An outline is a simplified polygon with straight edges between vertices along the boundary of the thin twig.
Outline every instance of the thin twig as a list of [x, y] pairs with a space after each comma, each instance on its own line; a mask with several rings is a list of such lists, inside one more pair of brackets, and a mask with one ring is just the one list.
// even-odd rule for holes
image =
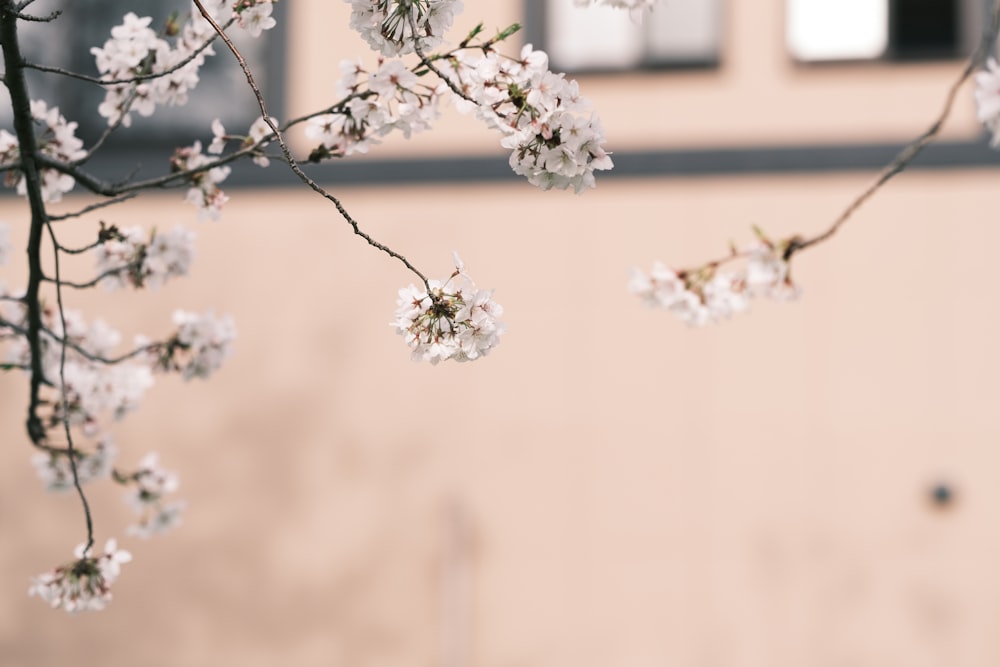
[[[93, 529], [93, 520], [88, 500], [83, 490], [79, 477], [73, 439], [69, 420], [68, 399], [68, 393], [65, 378], [65, 368], [67, 356], [67, 347], [64, 343], [60, 348], [59, 376], [60, 380], [60, 393], [62, 404], [62, 422], [67, 441], [68, 456], [72, 475], [73, 485], [78, 495], [84, 511], [87, 531], [87, 541], [83, 553], [85, 557], [94, 544]], [[60, 263], [58, 245], [53, 226], [47, 222], [45, 226], [53, 245], [53, 252], [57, 305], [62, 331], [66, 332], [66, 322], [64, 306], [62, 296], [62, 283], [60, 279]]]
[[825, 241], [833, 236], [852, 216], [858, 209], [892, 178], [902, 172], [937, 136], [950, 114], [959, 90], [967, 79], [981, 66], [1000, 27], [1000, 0], [994, 7], [990, 25], [984, 33], [977, 48], [968, 60], [958, 79], [952, 84], [946, 96], [942, 110], [928, 128], [900, 151], [897, 155], [880, 173], [873, 183], [858, 195], [844, 210], [825, 231], [811, 238], [793, 241], [786, 258], [800, 251]]
[[45, 440], [46, 430], [39, 417], [40, 391], [44, 376], [40, 335], [42, 315], [40, 306], [39, 291], [42, 280], [41, 249], [43, 229], [47, 219], [38, 161], [39, 152], [30, 109], [30, 99], [21, 62], [22, 58], [17, 27], [18, 11], [10, 0], [5, 0], [0, 7], [0, 36], [13, 117], [13, 124], [19, 147], [19, 164], [22, 174], [31, 217], [28, 238], [28, 279], [23, 301], [26, 305], [27, 329], [27, 341], [30, 353], [31, 370], [29, 385], [29, 401], [26, 428], [33, 443]]
[[403, 263], [405, 267], [420, 278], [429, 292], [430, 286], [428, 279], [402, 255], [376, 240], [360, 228], [359, 224], [348, 212], [337, 197], [327, 191], [306, 174], [302, 170], [294, 159], [278, 126], [272, 121], [261, 92], [244, 57], [220, 26], [207, 11], [200, 0], [193, 0], [203, 17], [209, 22], [237, 60], [255, 96], [264, 121], [271, 130], [279, 144], [288, 166], [297, 177], [312, 190], [332, 203], [340, 214], [352, 227], [356, 235], [360, 236], [370, 245]]
[[56, 20], [62, 14], [62, 10], [56, 10], [45, 16], [27, 14], [19, 11], [15, 14], [18, 19], [28, 22], [38, 22], [47, 23]]
[[[14, 125], [20, 148], [20, 164], [31, 213], [28, 249], [29, 276], [27, 289], [23, 300], [26, 305], [28, 325], [26, 335], [30, 352], [31, 374], [27, 428], [30, 439], [36, 446], [46, 444], [47, 430], [37, 413], [41, 403], [40, 390], [45, 379], [42, 358], [41, 332], [42, 328], [39, 289], [42, 281], [41, 250], [43, 231], [47, 229], [54, 242], [54, 233], [49, 223], [44, 201], [37, 159], [39, 152], [33, 129], [29, 95], [25, 79], [17, 25], [20, 8], [15, 12], [11, 0], [7, 0], [0, 8], [0, 37], [12, 106]], [[85, 553], [93, 546], [93, 523], [88, 501], [79, 481], [70, 430], [64, 369], [67, 349], [64, 344], [61, 349], [60, 378], [63, 401], [63, 422], [67, 437], [73, 481], [84, 511], [87, 537]], [[59, 271], [59, 253], [54, 245], [57, 298], [62, 327], [65, 333], [65, 315], [58, 281]]]
[[106, 241], [99, 237], [99, 239], [86, 245], [81, 247], [71, 248], [65, 246], [59, 245], [57, 250], [69, 255], [79, 255], [90, 251], [104, 244]]
[[136, 197], [139, 193], [133, 192], [107, 200], [95, 203], [73, 212], [49, 216], [49, 222], [55, 222], [62, 221], [74, 218], [81, 217], [86, 214], [102, 208], [109, 207]]
[[411, 11], [407, 15], [413, 36], [413, 40], [414, 50], [420, 59], [421, 64], [425, 66], [447, 85], [447, 86], [453, 93], [461, 98], [478, 106], [479, 102], [469, 96], [448, 77], [443, 74], [431, 61], [425, 54], [417, 36], [417, 28], [416, 21]]
[[[183, 59], [164, 71], [139, 74], [123, 79], [106, 79], [83, 74], [58, 67], [29, 62], [24, 62], [23, 67], [45, 73], [51, 73], [103, 86], [129, 84], [135, 84], [167, 76], [174, 73], [194, 60], [215, 41], [217, 35], [213, 35]], [[229, 27], [236, 20], [232, 18], [226, 22], [225, 27]]]
[[[165, 343], [152, 343], [135, 348], [117, 357], [106, 357], [95, 354], [70, 339], [62, 337], [46, 327], [42, 327], [42, 331], [47, 338], [60, 345], [64, 345], [89, 361], [109, 365], [114, 365], [124, 362], [153, 350], [159, 349]], [[0, 317], [0, 327], [9, 329], [20, 336], [27, 336], [27, 328]]]
[[[137, 266], [133, 264], [107, 269], [94, 278], [84, 283], [77, 283], [61, 279], [57, 272], [55, 277], [42, 276], [42, 280], [54, 283], [58, 286], [67, 287], [75, 289], [86, 289], [94, 287], [104, 279], [129, 270]], [[56, 250], [63, 250], [59, 246]]]
[[39, 165], [71, 176], [80, 185], [93, 193], [109, 197], [116, 197], [148, 189], [178, 187], [185, 184], [193, 176], [210, 171], [215, 168], [231, 163], [243, 157], [254, 153], [256, 145], [235, 152], [194, 168], [170, 173], [141, 181], [126, 180], [119, 183], [111, 183], [98, 178], [70, 163], [63, 162], [44, 155], [39, 155], [37, 161]]

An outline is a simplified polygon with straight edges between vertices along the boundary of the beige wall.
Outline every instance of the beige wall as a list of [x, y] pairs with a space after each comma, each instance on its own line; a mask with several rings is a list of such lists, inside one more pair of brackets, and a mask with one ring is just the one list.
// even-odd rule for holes
[[[690, 330], [664, 314], [644, 309], [624, 292], [625, 269], [655, 259], [694, 263], [759, 222], [775, 233], [819, 229], [867, 179], [863, 175], [612, 182], [580, 198], [519, 186], [347, 190], [339, 193], [367, 228], [433, 274], [447, 273], [450, 248], [460, 248], [471, 271], [507, 307], [510, 332], [493, 356], [472, 365], [417, 366], [388, 325], [397, 289], [409, 276], [352, 237], [323, 202], [305, 192], [237, 192], [223, 222], [199, 226], [199, 260], [193, 276], [148, 298], [73, 297], [127, 327], [156, 332], [174, 306], [217, 307], [236, 316], [241, 332], [235, 359], [210, 383], [162, 382], [117, 433], [128, 461], [153, 448], [183, 473], [183, 496], [192, 504], [183, 529], [161, 541], [129, 544], [135, 553], [108, 613], [71, 619], [22, 596], [29, 575], [65, 555], [80, 535], [79, 511], [71, 498], [44, 496], [33, 479], [21, 430], [24, 382], [12, 375], [1, 379], [8, 435], [0, 473], [0, 518], [10, 539], [0, 551], [0, 645], [9, 665], [61, 664], [82, 652], [105, 664], [441, 664], [440, 636], [450, 626], [468, 648], [468, 664], [899, 665], [991, 665], [999, 659], [991, 628], [1000, 610], [995, 470], [998, 315], [993, 290], [992, 251], [1000, 241], [991, 214], [996, 172], [909, 173], [866, 208], [836, 241], [800, 257], [795, 270], [805, 295], [798, 304], [760, 304], [753, 313], [709, 330]], [[449, 539], [459, 541], [461, 633], [441, 614]], [[190, 217], [175, 198], [158, 198], [114, 215], [163, 227]], [[127, 518], [115, 490], [94, 489], [99, 538], [119, 533]], [[925, 500], [928, 486], [942, 478], [957, 486], [954, 510], [935, 513]], [[449, 532], [449, 512], [458, 512], [464, 529]], [[15, 218], [8, 199], [1, 217]]]
[[[758, 304], [752, 313], [708, 330], [690, 330], [664, 313], [646, 310], [625, 292], [627, 269], [660, 260], [687, 266], [721, 253], [730, 239], [747, 240], [754, 222], [775, 235], [821, 230], [869, 180], [869, 173], [607, 181], [582, 196], [538, 192], [526, 184], [336, 189], [362, 226], [434, 276], [450, 272], [450, 250], [459, 249], [471, 274], [506, 307], [509, 332], [496, 352], [475, 365], [416, 365], [387, 323], [408, 273], [358, 240], [325, 202], [303, 190], [234, 191], [222, 222], [199, 225], [178, 194], [163, 194], [100, 213], [108, 222], [192, 226], [200, 236], [193, 276], [151, 295], [72, 294], [71, 303], [131, 331], [162, 331], [173, 308], [215, 308], [234, 315], [241, 331], [233, 360], [208, 384], [163, 380], [117, 432], [126, 465], [152, 448], [182, 474], [182, 494], [191, 504], [182, 529], [160, 541], [126, 542], [137, 558], [124, 569], [110, 610], [71, 618], [24, 596], [30, 576], [65, 558], [83, 533], [79, 510], [72, 497], [44, 495], [34, 478], [23, 433], [25, 382], [16, 375], [0, 376], [0, 417], [7, 426], [0, 455], [0, 663], [7, 667], [79, 664], [171, 666], [190, 665], [577, 667], [988, 666], [1000, 662], [995, 626], [1000, 615], [997, 423], [1000, 318], [994, 284], [996, 169], [907, 172], [879, 195], [831, 242], [801, 255], [793, 270], [805, 293], [797, 304]], [[731, 114], [715, 101], [741, 99], [709, 74], [665, 76], [660, 90], [597, 79], [593, 97], [671, 95], [679, 125], [705, 138], [777, 137], [784, 122], [793, 137], [898, 138], [935, 112], [953, 67], [794, 71], [777, 62], [762, 84], [787, 97], [749, 98]], [[875, 72], [910, 101], [898, 127], [873, 111], [871, 130], [850, 103], [875, 95]], [[116, 489], [93, 487], [98, 539], [120, 534], [129, 517]], [[612, 147], [634, 145], [646, 119], [623, 101], [608, 112]], [[745, 3], [732, 3], [733, 49], [756, 53], [742, 19], [773, 26], [777, 13], [741, 18]], [[294, 63], [321, 37], [321, 21], [304, 21], [304, 2], [291, 8], [303, 41]], [[958, 502], [944, 512], [928, 504], [927, 489], [941, 479], [955, 485]], [[17, 200], [1, 199], [0, 214], [23, 245], [23, 210]], [[659, 125], [664, 146], [681, 145], [682, 131]], [[340, 23], [346, 5], [312, 3]], [[839, 89], [840, 114], [815, 101]], [[827, 115], [794, 114], [793, 95], [800, 100]], [[16, 285], [24, 268], [17, 262], [2, 275]], [[89, 230], [67, 229], [68, 238], [88, 239]], [[955, 136], [969, 132], [960, 114]]]

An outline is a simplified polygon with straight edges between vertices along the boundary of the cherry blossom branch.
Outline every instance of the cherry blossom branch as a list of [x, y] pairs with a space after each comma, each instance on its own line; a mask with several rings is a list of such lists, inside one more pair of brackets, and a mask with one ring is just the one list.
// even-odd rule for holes
[[50, 222], [57, 222], [81, 217], [93, 211], [112, 206], [134, 198], [138, 196], [138, 192], [132, 192], [103, 201], [88, 205], [76, 211], [55, 215], [50, 214], [49, 219]]
[[47, 217], [40, 181], [37, 144], [32, 125], [32, 118], [17, 29], [18, 12], [10, 0], [4, 0], [4, 5], [0, 7], [0, 46], [2, 44], [7, 85], [11, 98], [14, 128], [20, 147], [20, 169], [23, 175], [31, 218], [28, 239], [28, 284], [22, 301], [26, 304], [28, 325], [27, 340], [31, 356], [30, 390], [27, 423], [28, 435], [34, 443], [45, 439], [45, 429], [37, 413], [40, 402], [40, 393], [43, 377], [41, 342], [40, 338], [41, 314], [39, 291], [42, 280], [41, 251], [42, 236]]
[[18, 11], [14, 14], [17, 19], [29, 22], [40, 22], [45, 23], [50, 22], [58, 18], [62, 14], [62, 10], [56, 10], [44, 16], [26, 14]]
[[[648, 305], [672, 311], [687, 323], [695, 326], [719, 321], [747, 309], [751, 298], [762, 295], [779, 300], [794, 298], [799, 292], [791, 278], [790, 260], [796, 253], [829, 240], [879, 190], [892, 178], [903, 171], [937, 136], [951, 112], [959, 90], [963, 84], [985, 61], [1000, 26], [1000, 0], [996, 0], [990, 24], [959, 76], [948, 89], [942, 109], [928, 128], [903, 148], [891, 162], [881, 170], [874, 182], [853, 199], [829, 227], [809, 239], [798, 234], [778, 241], [771, 240], [758, 228], [754, 228], [758, 241], [741, 250], [732, 245], [728, 255], [691, 269], [673, 270], [661, 263], [655, 263], [649, 276], [634, 268], [628, 288]], [[740, 270], [719, 271], [720, 265], [745, 259], [745, 267]]]
[[128, 112], [130, 112], [136, 98], [136, 90], [134, 87], [128, 95], [123, 106], [125, 113], [120, 114], [109, 126], [104, 129], [96, 141], [86, 151], [83, 156], [78, 159], [73, 161], [72, 165], [77, 166], [81, 165], [89, 161], [104, 145], [111, 136], [115, 132], [122, 127]]
[[[94, 287], [106, 278], [137, 268], [138, 264], [134, 263], [128, 265], [107, 269], [91, 280], [81, 283], [61, 279], [57, 273], [55, 277], [42, 276], [42, 280], [46, 282], [51, 282], [59, 286], [67, 287], [75, 289], [86, 289]], [[97, 242], [81, 250], [81, 252], [101, 244]], [[60, 246], [57, 250], [63, 250]]]
[[880, 173], [873, 183], [858, 195], [833, 222], [826, 230], [811, 238], [794, 240], [789, 247], [786, 259], [798, 252], [828, 240], [847, 222], [858, 209], [892, 178], [900, 173], [922, 152], [925, 147], [934, 141], [951, 112], [959, 90], [965, 82], [984, 62], [1000, 28], [1000, 1], [994, 5], [990, 24], [984, 32], [976, 49], [970, 57], [961, 73], [948, 90], [942, 109], [928, 128], [900, 151], [894, 159]]
[[77, 167], [75, 163], [69, 163], [43, 155], [36, 156], [38, 164], [73, 177], [79, 184], [93, 193], [109, 197], [116, 197], [154, 188], [179, 187], [193, 176], [210, 171], [215, 168], [234, 162], [253, 153], [258, 148], [255, 144], [197, 167], [172, 172], [161, 176], [139, 181], [126, 180], [116, 183], [112, 183], [97, 177]]
[[[132, 359], [136, 357], [161, 348], [165, 343], [157, 342], [139, 346], [117, 357], [108, 357], [95, 354], [71, 340], [58, 335], [46, 327], [41, 330], [52, 340], [61, 346], [66, 346], [89, 361], [106, 365], [116, 365]], [[26, 329], [6, 320], [0, 319], [0, 326], [5, 326], [18, 333], [25, 335]]]
[[[696, 267], [678, 269], [675, 273], [682, 278], [702, 272], [713, 272], [720, 267], [728, 263], [749, 258], [755, 254], [755, 248], [740, 250], [735, 244], [731, 244], [729, 254], [714, 260], [703, 263]], [[762, 229], [754, 225], [753, 230], [759, 241], [775, 250], [778, 258], [787, 263], [794, 252], [801, 249], [803, 240], [799, 235], [777, 242], [767, 237]]]
[[[977, 48], [967, 61], [958, 78], [949, 87], [942, 109], [927, 129], [903, 148], [891, 162], [884, 167], [872, 184], [855, 197], [827, 229], [810, 238], [795, 236], [785, 240], [780, 255], [782, 260], [788, 262], [794, 254], [828, 240], [850, 219], [857, 210], [891, 179], [900, 173], [936, 138], [951, 112], [958, 93], [965, 82], [983, 63], [1000, 27], [1000, 0], [993, 10], [990, 26], [984, 31]], [[676, 274], [681, 277], [703, 270], [713, 270], [729, 262], [746, 258], [751, 255], [751, 251], [739, 251], [734, 245], [728, 255], [702, 264], [697, 268], [677, 270]], [[771, 242], [765, 238], [762, 231], [755, 227], [754, 231], [762, 241]]]
[[[134, 84], [156, 79], [173, 74], [196, 59], [199, 55], [214, 43], [216, 36], [214, 35], [195, 49], [186, 57], [170, 67], [162, 71], [137, 74], [131, 77], [119, 79], [105, 79], [79, 73], [59, 67], [25, 61], [23, 67], [45, 73], [51, 73], [103, 86], [123, 84]], [[231, 18], [223, 25], [227, 28], [232, 25], [235, 19]]]
[[[60, 346], [65, 346], [89, 361], [106, 365], [116, 365], [132, 359], [136, 357], [161, 348], [165, 343], [157, 342], [139, 346], [117, 357], [111, 357], [95, 354], [72, 340], [59, 335], [50, 329], [43, 326], [41, 330], [47, 337]], [[5, 328], [22, 337], [27, 337], [29, 331], [24, 327], [1, 317], [0, 318], [0, 329]], [[49, 382], [43, 380], [43, 385], [52, 386]], [[26, 370], [30, 370], [30, 366], [26, 366]], [[14, 366], [20, 365], [10, 364]]]
[[[83, 490], [78, 471], [73, 439], [70, 426], [68, 404], [68, 392], [65, 377], [65, 368], [67, 356], [67, 345], [63, 344], [60, 348], [59, 375], [60, 383], [60, 393], [63, 407], [61, 418], [66, 438], [69, 462], [72, 475], [72, 482], [82, 505], [85, 517], [87, 541], [83, 551], [84, 557], [89, 552], [94, 543], [93, 526], [93, 519], [88, 500]], [[48, 232], [53, 248], [53, 255], [57, 304], [61, 328], [64, 333], [67, 329], [65, 313], [62, 295], [62, 283], [60, 279], [60, 258], [59, 245], [52, 225], [46, 221], [45, 227]]]
[[[478, 105], [478, 101], [470, 96], [463, 90], [449, 77], [442, 73], [438, 67], [434, 65], [434, 61], [449, 58], [459, 51], [467, 49], [481, 50], [484, 54], [488, 53], [494, 44], [504, 40], [520, 31], [522, 26], [518, 23], [513, 24], [490, 39], [480, 44], [470, 44], [471, 40], [475, 38], [484, 28], [481, 22], [462, 40], [457, 48], [447, 53], [439, 54], [425, 55], [419, 40], [414, 40], [414, 52], [420, 57], [420, 64], [412, 70], [416, 73], [421, 64], [443, 81], [452, 92], [465, 101]], [[410, 13], [409, 18], [411, 29], [416, 35], [417, 29], [414, 16]]]
[[207, 20], [235, 57], [255, 96], [264, 121], [271, 130], [279, 144], [282, 153], [289, 168], [309, 188], [332, 203], [340, 214], [351, 226], [355, 234], [364, 239], [369, 245], [398, 260], [409, 270], [419, 278], [430, 291], [430, 281], [407, 258], [376, 240], [361, 229], [359, 224], [349, 213], [338, 198], [326, 190], [304, 172], [293, 157], [280, 129], [270, 117], [262, 94], [244, 57], [222, 28], [205, 8], [200, 0], [192, 0], [203, 17]]
[[293, 127], [316, 117], [331, 113], [345, 113], [348, 104], [355, 99], [365, 99], [375, 94], [373, 91], [362, 91], [345, 96], [344, 98], [325, 108], [289, 120], [279, 128], [284, 132]]
[[[442, 73], [425, 54], [423, 48], [420, 43], [420, 39], [414, 39], [413, 42], [414, 51], [420, 59], [420, 64], [424, 66], [438, 77], [457, 96], [473, 104], [477, 104], [477, 101], [471, 97], [454, 82]], [[420, 34], [413, 13], [409, 13], [408, 17], [411, 29], [414, 35]], [[479, 24], [470, 34], [467, 40], [463, 40], [463, 43], [473, 37], [481, 28], [483, 24]], [[514, 24], [519, 30], [520, 26], [518, 24]]]
[[[162, 176], [140, 181], [134, 181], [128, 178], [112, 183], [97, 178], [77, 167], [88, 160], [100, 145], [122, 120], [123, 114], [118, 120], [82, 158], [71, 161], [62, 161], [46, 155], [38, 156], [43, 166], [71, 176], [74, 180], [94, 193], [109, 196], [158, 187], [181, 187], [193, 177], [250, 155], [258, 155], [261, 147], [271, 140], [271, 135], [263, 137], [253, 145], [245, 146], [239, 151], [207, 161], [193, 168], [176, 170]], [[450, 57], [462, 49], [477, 49], [489, 50], [490, 45], [513, 34], [521, 27], [517, 24], [513, 24], [482, 44], [470, 45], [471, 40], [481, 31], [481, 24], [464, 39], [459, 47], [446, 53], [428, 55], [421, 49], [423, 60], [410, 70], [420, 75], [430, 62]], [[353, 100], [366, 98], [376, 93], [370, 90], [352, 93], [325, 109], [290, 120], [279, 127], [281, 134], [298, 124], [328, 113], [349, 114], [348, 105]], [[475, 102], [461, 91], [435, 67], [431, 65], [435, 73], [467, 101]], [[283, 155], [280, 159], [287, 164], [289, 160]]]

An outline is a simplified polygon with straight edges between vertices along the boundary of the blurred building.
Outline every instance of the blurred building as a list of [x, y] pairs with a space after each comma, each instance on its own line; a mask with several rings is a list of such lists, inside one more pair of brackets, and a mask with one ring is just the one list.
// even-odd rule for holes
[[[937, 115], [984, 26], [988, 7], [981, 1], [668, 0], [640, 23], [606, 9], [574, 10], [571, 1], [465, 3], [455, 35], [483, 20], [488, 30], [523, 21], [522, 36], [576, 78], [602, 118], [617, 168], [586, 193], [542, 192], [510, 175], [498, 135], [450, 109], [434, 131], [310, 171], [339, 198], [366, 231], [436, 278], [450, 274], [453, 248], [480, 285], [494, 287], [509, 329], [497, 351], [473, 364], [416, 365], [390, 326], [396, 294], [413, 276], [353, 234], [328, 202], [291, 182], [278, 165], [237, 175], [221, 222], [200, 224], [180, 192], [154, 193], [61, 229], [68, 241], [90, 239], [98, 221], [196, 229], [199, 254], [191, 277], [151, 294], [71, 293], [70, 304], [132, 333], [165, 330], [173, 308], [230, 312], [241, 330], [234, 358], [208, 383], [163, 380], [115, 431], [125, 466], [152, 449], [180, 476], [189, 508], [182, 528], [158, 540], [125, 542], [136, 560], [125, 567], [110, 610], [71, 618], [24, 596], [29, 577], [68, 557], [83, 530], [75, 499], [42, 493], [21, 428], [27, 387], [19, 375], [0, 376], [5, 433], [0, 470], [0, 591], [0, 664], [21, 667], [80, 662], [120, 665], [574, 667], [988, 666], [1000, 661], [994, 629], [1000, 621], [998, 435], [1000, 305], [994, 295], [998, 162], [978, 124], [968, 82], [936, 144], [862, 207], [833, 239], [795, 257], [792, 274], [804, 293], [796, 303], [755, 302], [752, 312], [707, 329], [690, 329], [665, 312], [648, 310], [625, 290], [630, 266], [695, 266], [753, 238], [753, 224], [777, 238], [823, 231]], [[376, 58], [347, 27], [348, 3], [299, 0], [281, 3], [284, 27], [263, 50], [266, 91], [282, 120], [330, 105], [342, 57]], [[98, 539], [121, 535], [129, 517], [116, 488], [93, 487]], [[24, 202], [7, 196], [0, 205], [16, 244], [24, 239]], [[208, 109], [254, 108], [226, 91]], [[24, 282], [17, 256], [2, 277], [11, 286]], [[129, 144], [108, 168], [137, 163]], [[61, 205], [68, 211], [93, 201], [80, 192]]]

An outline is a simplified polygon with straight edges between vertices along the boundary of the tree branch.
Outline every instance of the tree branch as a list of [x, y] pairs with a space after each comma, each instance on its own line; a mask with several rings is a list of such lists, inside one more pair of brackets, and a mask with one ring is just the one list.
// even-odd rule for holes
[[42, 280], [41, 251], [42, 236], [47, 217], [37, 159], [38, 150], [33, 128], [29, 95], [22, 65], [22, 57], [18, 38], [17, 25], [19, 9], [9, 0], [4, 0], [0, 10], [0, 45], [3, 51], [7, 82], [13, 113], [13, 123], [19, 146], [19, 167], [23, 175], [31, 217], [28, 239], [28, 282], [23, 301], [27, 307], [28, 332], [27, 337], [31, 358], [30, 393], [27, 423], [28, 435], [34, 443], [45, 440], [45, 429], [37, 413], [40, 399], [39, 394], [43, 376], [41, 344], [40, 340], [41, 318], [39, 291]]
[[[38, 414], [40, 402], [40, 389], [44, 380], [44, 370], [42, 364], [40, 287], [43, 277], [40, 255], [43, 231], [47, 229], [52, 238], [55, 263], [57, 299], [63, 332], [66, 328], [59, 278], [59, 254], [42, 195], [42, 187], [37, 161], [38, 147], [34, 134], [29, 95], [24, 74], [23, 58], [19, 43], [17, 22], [20, 18], [20, 8], [15, 9], [12, 0], [5, 0], [0, 9], [0, 47], [2, 45], [7, 84], [11, 100], [14, 126], [19, 145], [20, 164], [31, 214], [28, 247], [29, 278], [24, 300], [26, 305], [28, 325], [27, 336], [31, 359], [30, 398], [26, 425], [29, 437], [35, 445], [44, 445], [47, 438], [47, 431]], [[73, 482], [84, 511], [87, 537], [85, 553], [93, 546], [93, 522], [88, 501], [80, 483], [75, 459], [68, 412], [63, 409], [63, 422], [67, 440]], [[67, 396], [64, 373], [67, 348], [64, 344], [61, 348], [60, 369], [60, 389], [65, 409]]]
[[237, 60], [256, 98], [262, 117], [274, 135], [289, 167], [298, 178], [312, 190], [332, 203], [340, 214], [352, 227], [356, 235], [360, 236], [370, 245], [403, 263], [406, 268], [419, 277], [429, 292], [430, 288], [428, 279], [402, 255], [376, 240], [360, 228], [359, 224], [348, 212], [338, 198], [324, 189], [303, 171], [293, 157], [279, 128], [271, 119], [261, 92], [244, 57], [218, 24], [207, 11], [200, 0], [193, 0], [203, 17], [209, 22]]
[[798, 252], [823, 242], [832, 237], [853, 215], [859, 208], [890, 180], [904, 170], [937, 136], [951, 112], [958, 93], [964, 83], [984, 62], [1000, 27], [1000, 0], [994, 6], [990, 24], [984, 32], [976, 49], [970, 57], [958, 78], [949, 89], [941, 111], [928, 128], [900, 151], [894, 159], [879, 174], [875, 181], [856, 197], [833, 222], [827, 229], [814, 237], [793, 241], [788, 250], [786, 259]]

